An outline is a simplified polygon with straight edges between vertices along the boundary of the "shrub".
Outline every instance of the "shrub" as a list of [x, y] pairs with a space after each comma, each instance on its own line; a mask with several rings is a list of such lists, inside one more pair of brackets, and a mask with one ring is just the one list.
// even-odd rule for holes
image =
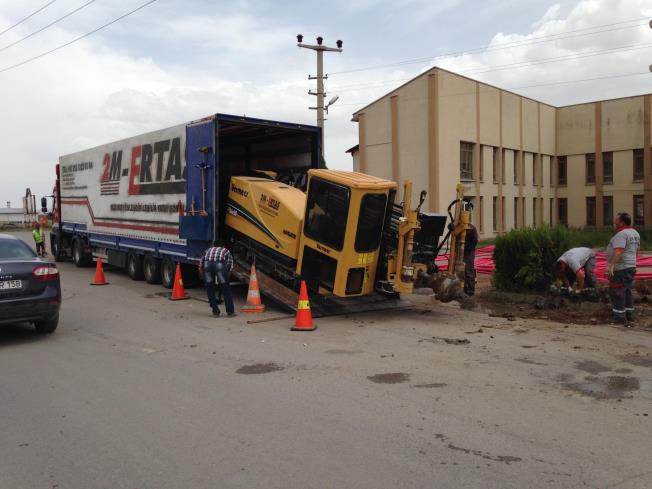
[[565, 226], [549, 227], [545, 226], [537, 228], [516, 229], [496, 238], [494, 255], [495, 267], [495, 283], [498, 290], [515, 291], [546, 291], [554, 280], [552, 266], [555, 261], [563, 252], [572, 247], [571, 233]]

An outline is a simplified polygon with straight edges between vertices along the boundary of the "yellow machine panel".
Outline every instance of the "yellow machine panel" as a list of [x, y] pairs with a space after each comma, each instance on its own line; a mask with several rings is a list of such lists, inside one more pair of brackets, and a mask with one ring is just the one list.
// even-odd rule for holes
[[301, 232], [306, 202], [306, 194], [302, 191], [274, 180], [254, 177], [241, 177], [237, 176], [231, 178], [227, 203], [226, 226], [276, 251], [294, 259], [298, 257]]
[[374, 291], [382, 232], [386, 214], [390, 191], [396, 188], [396, 183], [361, 173], [329, 170], [310, 170], [306, 216], [298, 267], [302, 276], [319, 285], [321, 293], [342, 297], [366, 295]]

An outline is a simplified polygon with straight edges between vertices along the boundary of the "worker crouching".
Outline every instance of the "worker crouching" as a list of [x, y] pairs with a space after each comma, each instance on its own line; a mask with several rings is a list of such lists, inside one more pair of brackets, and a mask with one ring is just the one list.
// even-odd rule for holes
[[215, 281], [219, 283], [223, 294], [225, 307], [228, 317], [236, 316], [234, 309], [234, 304], [229, 279], [233, 265], [233, 258], [229, 250], [225, 246], [220, 246], [218, 242], [213, 242], [212, 247], [208, 248], [202, 257], [199, 265], [199, 269], [204, 278], [208, 298], [214, 317], [220, 317], [220, 312], [217, 299], [215, 293]]
[[553, 271], [556, 277], [562, 282], [565, 287], [572, 288], [578, 291], [588, 288], [596, 288], [596, 279], [594, 273], [596, 261], [594, 251], [587, 247], [576, 247], [568, 250], [553, 264]]

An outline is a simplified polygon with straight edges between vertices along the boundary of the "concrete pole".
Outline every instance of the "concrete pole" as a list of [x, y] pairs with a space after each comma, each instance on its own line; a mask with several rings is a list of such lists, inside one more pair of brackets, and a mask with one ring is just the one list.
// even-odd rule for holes
[[[324, 84], [323, 61], [323, 51], [318, 49], [317, 54], [317, 94], [316, 92], [317, 100], [317, 126], [321, 128], [323, 135], [324, 121], [324, 97], [325, 93]], [[322, 141], [322, 156], [324, 152], [324, 141]]]
[[308, 107], [312, 110], [317, 110], [317, 126], [321, 128], [322, 136], [321, 153], [322, 159], [324, 155], [325, 138], [324, 129], [325, 113], [326, 109], [324, 101], [325, 95], [325, 90], [324, 81], [325, 79], [323, 61], [323, 56], [324, 52], [342, 52], [342, 40], [337, 41], [337, 48], [328, 47], [322, 44], [324, 38], [318, 37], [316, 45], [307, 44], [303, 43], [303, 37], [300, 33], [297, 37], [297, 47], [309, 49], [317, 52], [317, 76], [307, 76], [311, 80], [315, 79], [317, 82], [317, 91], [310, 90], [309, 94], [317, 96], [317, 103], [315, 107]]

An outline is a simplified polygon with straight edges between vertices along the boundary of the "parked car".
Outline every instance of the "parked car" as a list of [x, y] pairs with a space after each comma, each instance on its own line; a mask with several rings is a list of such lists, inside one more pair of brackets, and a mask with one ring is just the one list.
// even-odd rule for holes
[[61, 302], [61, 292], [59, 272], [55, 264], [45, 259], [39, 258], [33, 249], [24, 242], [16, 237], [8, 234], [0, 234], [0, 324], [23, 322], [32, 322], [38, 333], [46, 334], [54, 332], [58, 325]]

